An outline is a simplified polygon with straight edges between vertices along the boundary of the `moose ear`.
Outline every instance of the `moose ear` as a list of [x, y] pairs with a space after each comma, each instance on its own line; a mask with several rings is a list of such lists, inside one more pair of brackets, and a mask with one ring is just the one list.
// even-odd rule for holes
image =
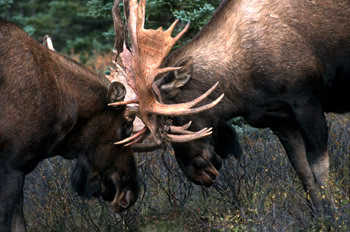
[[107, 98], [107, 102], [110, 103], [116, 102], [124, 100], [124, 98], [126, 94], [126, 90], [125, 86], [121, 83], [116, 81], [113, 81], [110, 85], [108, 91]]
[[160, 86], [160, 89], [163, 90], [169, 91], [174, 90], [183, 86], [189, 81], [192, 75], [193, 69], [193, 61], [192, 57], [186, 57], [176, 64], [175, 67], [181, 67], [181, 69], [174, 71], [172, 75], [168, 75], [163, 81]]

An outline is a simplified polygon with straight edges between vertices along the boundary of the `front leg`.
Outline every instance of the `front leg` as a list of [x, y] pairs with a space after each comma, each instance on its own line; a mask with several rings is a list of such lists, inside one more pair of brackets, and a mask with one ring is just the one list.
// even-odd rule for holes
[[24, 218], [23, 207], [23, 189], [22, 189], [15, 209], [13, 215], [11, 225], [11, 231], [20, 232], [26, 232], [25, 222]]
[[328, 139], [328, 129], [326, 119], [322, 109], [320, 105], [314, 102], [309, 102], [310, 104], [306, 105], [302, 105], [294, 109], [295, 118], [302, 134], [305, 145], [307, 159], [316, 182], [322, 195], [324, 209], [326, 210], [325, 214], [331, 215], [333, 210], [330, 203], [331, 198], [328, 184], [329, 168], [329, 158], [327, 149]]
[[21, 172], [10, 170], [5, 167], [0, 166], [0, 232], [21, 232], [25, 231], [24, 219], [23, 214], [23, 194], [24, 174]]
[[306, 192], [309, 194], [317, 214], [323, 214], [323, 207], [321, 198], [319, 194], [319, 191], [314, 179], [313, 173], [307, 158], [304, 140], [302, 134], [298, 128], [297, 123], [291, 121], [288, 123], [286, 123], [273, 129], [275, 133], [278, 137], [285, 149], [288, 157], [297, 174], [300, 178]]

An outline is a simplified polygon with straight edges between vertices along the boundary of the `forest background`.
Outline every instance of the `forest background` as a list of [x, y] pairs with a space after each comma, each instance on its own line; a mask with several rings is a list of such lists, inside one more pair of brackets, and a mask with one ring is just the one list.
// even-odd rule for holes
[[[66, 0], [47, 1], [43, 0], [0, 0], [0, 16], [9, 18], [21, 26], [28, 34], [37, 39], [48, 33], [54, 40], [55, 49], [63, 53], [69, 54], [73, 52], [78, 54], [87, 55], [94, 53], [102, 53], [109, 52], [113, 46], [114, 36], [113, 25], [111, 11], [114, 1], [108, 0], [76, 0], [72, 1]], [[180, 19], [182, 23], [191, 22], [191, 27], [182, 40], [177, 46], [181, 46], [185, 42], [189, 40], [208, 20], [220, 2], [219, 0], [148, 0], [146, 10], [146, 28], [157, 28], [160, 26], [168, 27], [176, 18]], [[124, 5], [121, 2], [120, 7]]]

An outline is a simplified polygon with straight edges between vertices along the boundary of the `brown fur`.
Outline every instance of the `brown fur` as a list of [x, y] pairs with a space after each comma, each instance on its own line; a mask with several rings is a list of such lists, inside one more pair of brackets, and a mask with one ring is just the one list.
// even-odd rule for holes
[[[210, 110], [195, 116], [175, 118], [175, 124], [182, 124], [192, 119], [192, 130], [212, 126], [214, 132], [212, 136], [186, 144], [173, 144], [176, 156], [180, 166], [188, 177], [193, 181], [200, 184], [211, 185], [216, 177], [209, 173], [213, 165], [218, 169], [221, 165], [221, 159], [234, 152], [238, 157], [241, 151], [238, 143], [234, 139], [235, 134], [230, 126], [223, 126], [225, 121], [237, 116], [243, 116], [250, 125], [261, 128], [268, 127], [276, 132], [285, 148], [288, 156], [302, 181], [305, 188], [310, 194], [314, 206], [321, 212], [323, 208], [316, 183], [323, 186], [327, 179], [328, 167], [327, 140], [327, 126], [323, 112], [350, 112], [350, 93], [347, 89], [350, 85], [350, 0], [300, 0], [296, 1], [286, 0], [224, 0], [206, 26], [185, 46], [173, 52], [164, 63], [164, 66], [175, 66], [182, 61], [190, 58], [193, 63], [190, 80], [180, 88], [162, 90], [162, 85], [171, 83], [176, 77], [175, 73], [170, 73], [162, 80], [160, 87], [164, 100], [169, 103], [185, 102], [198, 96], [219, 80], [221, 84], [208, 101], [215, 99], [220, 93], [225, 93], [225, 97], [219, 105]], [[234, 137], [231, 142], [226, 142], [230, 137]]]
[[[108, 91], [107, 82], [76, 62], [44, 47], [32, 39], [22, 30], [11, 22], [0, 20], [0, 103], [1, 107], [0, 116], [0, 231], [21, 231], [25, 230], [22, 208], [23, 200], [23, 189], [24, 177], [43, 159], [58, 155], [71, 159], [78, 158], [71, 178], [73, 187], [78, 193], [87, 197], [102, 196], [105, 200], [112, 201], [119, 189], [119, 193], [132, 192], [129, 199], [129, 206], [136, 201], [139, 189], [136, 165], [131, 149], [112, 144], [130, 135], [133, 126], [123, 118], [125, 107], [115, 109], [106, 105], [112, 101], [113, 91], [119, 91], [120, 85], [116, 83], [110, 85], [110, 95]], [[112, 179], [112, 175], [119, 177], [117, 186]], [[124, 208], [116, 205], [117, 210]]]

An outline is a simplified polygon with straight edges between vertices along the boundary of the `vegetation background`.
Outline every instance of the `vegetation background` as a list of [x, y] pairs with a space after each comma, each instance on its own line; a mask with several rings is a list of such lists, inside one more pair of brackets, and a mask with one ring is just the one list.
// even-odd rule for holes
[[[136, 205], [126, 212], [119, 215], [110, 210], [107, 203], [100, 200], [88, 200], [77, 197], [71, 190], [68, 176], [74, 163], [58, 157], [44, 161], [26, 178], [25, 193], [25, 216], [29, 231], [191, 231], [350, 231], [350, 114], [338, 115], [329, 114], [327, 117], [329, 126], [330, 184], [336, 211], [335, 217], [316, 220], [312, 216], [301, 184], [287, 158], [283, 149], [271, 131], [254, 129], [246, 125], [242, 119], [232, 119], [232, 125], [237, 129], [245, 154], [242, 160], [236, 160], [232, 157], [225, 161], [218, 181], [212, 188], [205, 188], [194, 185], [186, 179], [177, 165], [171, 146], [166, 150], [137, 156], [139, 161], [146, 160], [146, 164], [139, 168], [142, 193]], [[29, 35], [38, 40], [46, 34], [52, 36], [56, 50], [66, 54], [83, 63], [93, 70], [102, 74], [106, 73], [113, 57], [111, 51], [114, 40], [114, 35], [111, 14], [113, 0], [62, 0], [54, 1], [32, 0], [0, 0], [0, 16], [8, 18], [20, 25]], [[148, 0], [146, 22], [148, 28], [167, 27], [178, 17], [183, 24], [189, 20], [191, 24], [190, 30], [177, 46], [183, 45], [204, 25], [220, 2], [219, 0]]]

